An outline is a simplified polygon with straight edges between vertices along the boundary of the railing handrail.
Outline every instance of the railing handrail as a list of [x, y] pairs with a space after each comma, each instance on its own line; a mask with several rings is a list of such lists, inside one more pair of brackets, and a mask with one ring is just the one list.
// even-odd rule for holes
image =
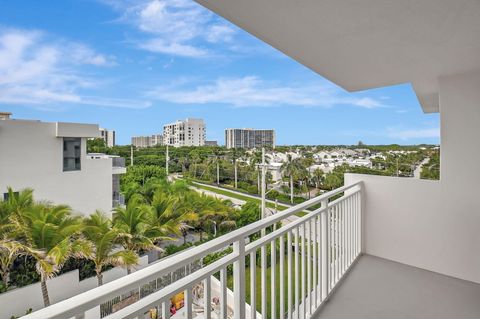
[[[289, 208], [281, 212], [243, 227], [217, 238], [188, 250], [179, 253], [173, 258], [167, 258], [148, 266], [133, 273], [64, 300], [25, 316], [21, 318], [30, 319], [61, 318], [72, 317], [83, 311], [86, 311], [97, 306], [112, 297], [128, 291], [148, 282], [171, 272], [184, 265], [208, 255], [245, 238], [250, 235], [260, 231], [312, 206], [324, 202], [328, 202], [329, 198], [362, 185], [361, 181], [350, 185], [346, 185], [313, 198], [295, 206]], [[323, 211], [322, 207], [315, 212]], [[303, 218], [308, 218], [309, 214]]]

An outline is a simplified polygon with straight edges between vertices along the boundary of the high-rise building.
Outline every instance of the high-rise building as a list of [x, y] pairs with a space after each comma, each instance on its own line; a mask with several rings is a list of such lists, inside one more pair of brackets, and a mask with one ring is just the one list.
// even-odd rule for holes
[[265, 146], [275, 148], [275, 131], [270, 129], [253, 129], [249, 128], [243, 129], [234, 129], [230, 128], [225, 130], [225, 146], [228, 148], [249, 148], [247, 149], [263, 147]]
[[218, 142], [215, 140], [206, 140], [205, 142], [205, 146], [218, 146]]
[[151, 147], [159, 145], [163, 145], [163, 136], [160, 134], [153, 134], [155, 135], [147, 136], [136, 136], [131, 138], [131, 144], [136, 147], [139, 148]]
[[115, 146], [115, 131], [113, 130], [109, 130], [104, 128], [100, 128], [100, 138], [101, 138], [105, 141], [105, 145], [108, 147], [111, 147]]
[[203, 119], [194, 119], [188, 118], [185, 120], [179, 120], [173, 123], [168, 124], [164, 125], [163, 138], [164, 144], [176, 147], [187, 146], [201, 146], [205, 145], [206, 135], [206, 128]]

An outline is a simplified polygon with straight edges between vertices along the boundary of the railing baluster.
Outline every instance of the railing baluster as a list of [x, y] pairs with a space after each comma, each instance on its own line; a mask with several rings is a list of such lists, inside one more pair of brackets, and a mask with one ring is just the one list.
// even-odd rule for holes
[[345, 216], [346, 218], [345, 209], [345, 200], [342, 201], [341, 209], [341, 213], [342, 219], [341, 217], [342, 225], [342, 271], [342, 276], [344, 272], [346, 265], [346, 260], [345, 258], [346, 254], [345, 249], [346, 237], [345, 239], [346, 233], [346, 225]]
[[302, 230], [301, 237], [301, 284], [301, 302], [303, 306], [302, 309], [301, 314], [301, 318], [303, 319], [305, 318], [306, 310], [306, 256], [306, 245], [305, 241], [306, 231], [306, 223], [303, 223], [301, 227], [301, 232]]
[[227, 273], [226, 268], [222, 268], [220, 271], [220, 318], [223, 319], [227, 319]]
[[335, 267], [335, 285], [338, 281], [339, 274], [340, 258], [340, 231], [339, 210], [339, 205], [337, 204], [335, 208], [336, 221], [335, 226], [336, 224], [336, 248]]
[[299, 313], [300, 309], [299, 308], [300, 290], [299, 269], [300, 271], [299, 260], [299, 228], [297, 228], [293, 231], [295, 231], [295, 282], [294, 280], [295, 286], [295, 319], [299, 319]]
[[321, 218], [321, 233], [322, 237], [321, 244], [321, 261], [322, 265], [321, 274], [321, 279], [322, 283], [321, 288], [321, 294], [322, 302], [327, 297], [329, 288], [329, 266], [330, 268], [329, 255], [330, 245], [329, 241], [330, 237], [329, 235], [330, 221], [329, 223], [330, 217], [328, 205], [328, 201], [326, 200], [322, 202], [322, 207], [325, 207], [324, 213], [322, 213]]
[[251, 319], [255, 319], [257, 318], [256, 301], [256, 251], [254, 251], [250, 253], [250, 299], [251, 313], [250, 317]]
[[280, 262], [279, 269], [279, 287], [280, 291], [279, 306], [279, 318], [282, 319], [285, 317], [285, 290], [284, 279], [285, 269], [284, 265], [285, 261], [284, 262], [285, 252], [285, 237], [283, 234], [280, 238], [280, 249], [279, 253], [280, 255], [279, 264]]
[[311, 268], [311, 224], [309, 219], [305, 223], [306, 236], [307, 252], [307, 290], [305, 304], [305, 309], [306, 315], [310, 316], [312, 303], [311, 300], [311, 281], [312, 277]]
[[192, 313], [192, 291], [190, 286], [189, 288], [184, 291], [184, 303], [185, 315], [187, 319], [191, 319], [193, 318]]
[[[361, 253], [363, 248], [362, 246], [363, 244], [362, 227], [362, 193], [360, 192], [358, 192], [359, 202], [358, 213], [359, 211], [359, 253]], [[361, 185], [360, 187], [362, 187]]]
[[238, 260], [234, 262], [233, 266], [234, 284], [234, 319], [245, 319], [245, 243], [244, 238], [242, 238], [235, 242], [233, 246], [233, 252], [238, 255]]
[[267, 284], [266, 280], [267, 274], [267, 258], [266, 247], [264, 244], [261, 248], [261, 309], [262, 319], [267, 317]]
[[336, 210], [336, 206], [332, 206], [332, 224], [333, 238], [332, 243], [333, 241], [332, 262], [332, 268], [331, 285], [332, 289], [335, 284], [336, 280], [337, 250], [337, 225]]
[[331, 240], [330, 261], [330, 265], [331, 269], [329, 282], [330, 286], [329, 285], [329, 290], [331, 289], [334, 283], [335, 275], [335, 250], [336, 248], [335, 243], [336, 245], [335, 236], [336, 232], [335, 231], [335, 227], [336, 223], [335, 218], [335, 209], [333, 206], [331, 209]]
[[355, 232], [356, 232], [355, 236], [356, 240], [355, 251], [355, 257], [358, 256], [358, 245], [359, 241], [358, 224], [358, 194], [359, 193], [355, 194], [355, 217], [356, 215], [355, 222]]
[[317, 216], [317, 234], [318, 238], [317, 253], [317, 258], [318, 270], [317, 274], [318, 282], [318, 291], [317, 295], [318, 303], [317, 305], [321, 303], [322, 299], [322, 283], [323, 285], [322, 276], [322, 267], [323, 269], [322, 260], [322, 241], [323, 243], [322, 236], [322, 216], [326, 213], [321, 213], [321, 214]]
[[317, 271], [318, 267], [317, 262], [317, 247], [318, 243], [317, 232], [317, 216], [314, 216], [311, 221], [310, 225], [311, 225], [313, 243], [312, 247], [313, 251], [312, 264], [312, 276], [313, 274], [312, 283], [313, 288], [312, 295], [312, 303], [313, 309], [311, 312], [313, 313], [318, 306], [317, 299], [317, 289], [318, 285], [317, 276]]
[[161, 314], [162, 318], [169, 319], [170, 317], [170, 300], [168, 300], [168, 305], [166, 301], [163, 301], [162, 304]]
[[204, 315], [205, 319], [210, 319], [211, 317], [211, 279], [209, 275], [205, 280], [204, 278]]
[[288, 270], [287, 277], [287, 290], [288, 298], [287, 296], [288, 301], [287, 308], [288, 315], [288, 319], [292, 319], [292, 303], [293, 305], [292, 298], [293, 289], [292, 280], [292, 271], [293, 273], [292, 264], [292, 232], [288, 230], [287, 235], [287, 266]]
[[354, 259], [354, 228], [355, 230], [354, 221], [355, 208], [354, 205], [354, 196], [353, 194], [350, 198], [350, 229], [351, 227], [350, 234], [351, 238], [350, 239], [350, 259], [352, 263]]
[[277, 294], [276, 287], [276, 239], [271, 242], [271, 277], [270, 279], [271, 283], [271, 319], [275, 319], [276, 317], [276, 298]]
[[346, 264], [346, 268], [347, 270], [350, 264], [349, 244], [350, 234], [350, 228], [349, 220], [350, 208], [349, 204], [350, 200], [350, 196], [346, 198], [345, 207], [345, 215], [346, 231], [346, 235], [345, 239], [346, 243], [345, 244]]

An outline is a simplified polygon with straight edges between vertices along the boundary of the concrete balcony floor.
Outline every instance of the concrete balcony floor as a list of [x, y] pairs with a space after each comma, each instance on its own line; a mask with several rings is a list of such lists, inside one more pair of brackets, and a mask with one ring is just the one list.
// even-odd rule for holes
[[316, 318], [323, 319], [345, 319], [349, 318], [360, 319], [450, 319], [454, 318], [463, 319], [480, 319], [480, 285], [379, 258], [367, 255], [363, 255], [325, 305]]

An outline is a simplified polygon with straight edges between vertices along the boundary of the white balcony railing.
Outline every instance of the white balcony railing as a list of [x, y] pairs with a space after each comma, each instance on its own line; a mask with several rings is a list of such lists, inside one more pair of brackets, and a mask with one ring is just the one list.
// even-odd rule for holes
[[[227, 255], [151, 293], [104, 318], [146, 318], [148, 312], [154, 308], [159, 312], [158, 318], [170, 318], [170, 299], [179, 293], [184, 292], [183, 318], [280, 318], [311, 318], [330, 295], [341, 279], [361, 254], [362, 240], [362, 183], [356, 183], [324, 194], [262, 220], [166, 259], [126, 276], [23, 317], [27, 319], [64, 318], [84, 318], [87, 311], [153, 282], [210, 254], [222, 251]], [[227, 291], [233, 281], [233, 301], [228, 304]], [[218, 283], [212, 276], [220, 279], [218, 289], [214, 290], [211, 283]], [[212, 291], [218, 294], [216, 303], [212, 303]], [[295, 216], [307, 209], [311, 210], [302, 217]], [[247, 300], [246, 295], [247, 289], [250, 293]], [[257, 310], [257, 300], [260, 306]], [[229, 247], [234, 249], [224, 250]]]

